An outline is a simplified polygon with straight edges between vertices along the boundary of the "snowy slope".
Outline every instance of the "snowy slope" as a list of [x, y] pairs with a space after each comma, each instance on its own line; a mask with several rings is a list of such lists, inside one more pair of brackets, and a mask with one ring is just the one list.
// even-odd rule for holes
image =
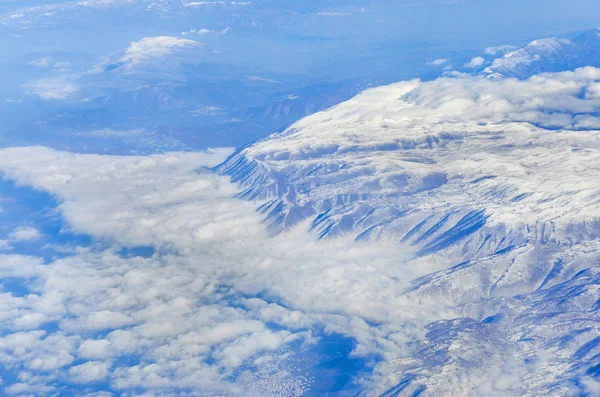
[[[384, 395], [498, 395], [526, 395], [584, 393], [589, 378], [596, 375], [594, 356], [600, 353], [600, 337], [596, 314], [598, 245], [600, 218], [600, 119], [600, 69], [585, 68], [574, 71], [536, 76], [527, 81], [473, 77], [444, 78], [429, 82], [409, 81], [369, 90], [345, 103], [297, 122], [284, 132], [269, 137], [237, 153], [217, 169], [245, 187], [239, 198], [267, 201], [258, 208], [272, 233], [279, 233], [309, 218], [312, 233], [320, 239], [352, 234], [356, 240], [393, 240], [414, 246], [418, 253], [413, 266], [433, 269], [431, 274], [416, 280], [405, 294], [419, 299], [438, 298], [458, 307], [465, 318], [431, 324], [428, 333], [413, 358], [383, 365], [379, 370], [396, 374], [395, 383]], [[493, 391], [478, 389], [492, 373], [499, 376]]]

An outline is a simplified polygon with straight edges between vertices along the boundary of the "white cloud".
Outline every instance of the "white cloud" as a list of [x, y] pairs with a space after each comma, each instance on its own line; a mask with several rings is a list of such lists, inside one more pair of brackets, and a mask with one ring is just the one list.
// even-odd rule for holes
[[27, 241], [31, 241], [41, 239], [42, 235], [39, 230], [33, 227], [19, 227], [12, 232], [9, 236], [10, 241], [16, 242]]
[[181, 33], [182, 36], [185, 36], [189, 34], [200, 34], [202, 35], [207, 34], [213, 32], [210, 30], [205, 28], [197, 29], [193, 28], [188, 31], [184, 32]]
[[328, 12], [322, 11], [324, 12], [318, 12], [317, 15], [322, 16], [346, 16], [351, 15], [351, 14], [343, 12]]
[[428, 62], [428, 64], [436, 66], [440, 66], [448, 63], [449, 61], [448, 59], [444, 58], [439, 58], [441, 59], [436, 59], [430, 62]]
[[135, 323], [134, 319], [121, 313], [108, 310], [102, 310], [74, 320], [67, 319], [61, 322], [61, 328], [73, 331], [96, 331], [110, 329], [116, 329], [125, 327]]
[[41, 326], [48, 321], [48, 317], [41, 313], [27, 313], [22, 316], [14, 320], [13, 324], [14, 324], [16, 328], [21, 329], [35, 329]]
[[110, 357], [111, 355], [109, 348], [111, 344], [108, 340], [87, 340], [80, 344], [78, 351], [78, 355], [85, 359], [105, 359]]
[[595, 379], [587, 376], [582, 379], [582, 382], [585, 388], [585, 391], [591, 395], [593, 395], [600, 394], [600, 382]]
[[70, 62], [64, 61], [56, 61], [49, 57], [45, 57], [30, 61], [29, 65], [40, 67], [49, 68], [53, 68], [53, 72], [66, 72], [71, 65]]
[[208, 106], [203, 108], [190, 111], [190, 113], [194, 116], [209, 116], [216, 115], [220, 113], [222, 109], [218, 107], [214, 106]]
[[71, 367], [69, 370], [70, 381], [77, 383], [88, 383], [103, 380], [108, 376], [109, 372], [110, 364], [106, 362], [86, 362], [86, 363], [79, 365]]
[[26, 93], [38, 96], [43, 99], [50, 100], [65, 100], [77, 93], [80, 89], [79, 85], [74, 80], [71, 76], [62, 76], [60, 77], [48, 78], [37, 80], [27, 83], [22, 86]]
[[[148, 258], [122, 258], [113, 253], [82, 250], [77, 254], [45, 265], [25, 256], [6, 265], [5, 273], [31, 278], [30, 286], [40, 285], [28, 300], [10, 303], [19, 309], [3, 321], [16, 322], [19, 329], [27, 329], [40, 323], [58, 322], [60, 331], [53, 335], [35, 334], [36, 342], [17, 342], [18, 350], [27, 344], [29, 353], [16, 357], [8, 350], [12, 361], [36, 370], [55, 368], [69, 373], [77, 383], [107, 377], [116, 389], [144, 388], [162, 395], [171, 390], [213, 390], [225, 395], [251, 387], [261, 395], [278, 386], [300, 391], [311, 382], [287, 364], [291, 344], [314, 341], [308, 329], [325, 323], [329, 329], [359, 339], [363, 353], [380, 351], [379, 345], [393, 329], [397, 336], [386, 354], [398, 354], [406, 349], [405, 343], [421, 333], [417, 327], [402, 331], [418, 306], [418, 324], [424, 324], [444, 313], [425, 302], [418, 303], [402, 298], [402, 287], [414, 273], [401, 264], [410, 257], [410, 250], [393, 243], [358, 245], [347, 239], [317, 242], [304, 226], [278, 237], [270, 238], [253, 203], [231, 198], [239, 190], [224, 178], [199, 171], [199, 165], [214, 165], [230, 152], [221, 150], [207, 153], [180, 153], [143, 157], [78, 155], [39, 148], [1, 150], [0, 165], [6, 176], [57, 194], [63, 216], [73, 230], [122, 246], [151, 245], [166, 253]], [[251, 376], [238, 379], [239, 384], [230, 384], [230, 375], [248, 366], [272, 375], [273, 362], [286, 371], [276, 371], [276, 385]], [[283, 300], [290, 309], [258, 299], [245, 299], [264, 291]], [[60, 340], [64, 353], [52, 361], [45, 352], [50, 335], [55, 345]], [[132, 354], [146, 358], [132, 366], [111, 366], [114, 361]], [[382, 333], [361, 318], [388, 323], [388, 330]], [[76, 360], [92, 360], [84, 366], [68, 367]], [[280, 323], [284, 329], [270, 329], [272, 323]], [[52, 169], [39, 166], [52, 163]]]
[[50, 67], [52, 64], [52, 60], [48, 57], [44, 57], [39, 59], [30, 61], [29, 64], [33, 66], [44, 67]]
[[0, 264], [0, 277], [32, 278], [38, 275], [37, 269], [41, 262], [39, 259], [34, 259], [21, 255], [1, 255], [2, 261]]
[[474, 57], [467, 63], [463, 66], [470, 68], [476, 68], [481, 66], [485, 63], [485, 59], [481, 57]]
[[189, 2], [184, 4], [184, 6], [188, 7], [207, 6], [215, 5], [226, 6], [230, 5], [235, 6], [248, 6], [252, 5], [252, 2], [247, 2], [229, 1], [231, 2], [223, 1], [196, 1], [194, 2]]
[[114, 394], [110, 392], [102, 391], [100, 392], [88, 392], [90, 393], [83, 392], [83, 394], [78, 394], [78, 397], [114, 397]]
[[132, 42], [126, 50], [120, 59], [120, 62], [135, 64], [154, 58], [159, 58], [170, 55], [176, 50], [188, 47], [198, 47], [202, 45], [194, 40], [182, 39], [176, 37], [162, 36], [156, 37], [148, 37], [136, 42]]
[[484, 50], [484, 54], [494, 56], [498, 54], [502, 54], [502, 55], [514, 50], [518, 47], [510, 45], [509, 45], [500, 45], [502, 46], [488, 47]]
[[279, 81], [268, 78], [257, 76], [246, 76], [247, 79], [253, 81], [265, 82], [270, 83], [278, 84], [280, 83]]
[[25, 383], [14, 383], [5, 389], [6, 392], [12, 395], [27, 396], [42, 395], [46, 395], [56, 390], [52, 387], [49, 387], [41, 385], [37, 385], [33, 386]]

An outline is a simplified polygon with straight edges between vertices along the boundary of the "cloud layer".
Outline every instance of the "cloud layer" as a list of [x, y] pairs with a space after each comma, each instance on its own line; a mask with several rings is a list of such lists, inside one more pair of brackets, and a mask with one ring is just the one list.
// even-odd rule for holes
[[[13, 367], [20, 380], [8, 386], [11, 392], [51, 393], [59, 385], [70, 387], [105, 384], [112, 393], [145, 390], [159, 394], [227, 395], [255, 390], [256, 395], [299, 395], [310, 388], [312, 372], [298, 369], [294, 361], [317, 346], [321, 334], [337, 333], [359, 341], [354, 353], [359, 356], [396, 358], [408, 354], [410, 341], [423, 335], [423, 324], [450, 314], [433, 302], [415, 301], [403, 297], [402, 290], [418, 273], [403, 265], [413, 256], [411, 250], [392, 242], [358, 245], [347, 239], [318, 242], [302, 226], [278, 237], [269, 237], [255, 204], [230, 198], [239, 191], [226, 180], [198, 167], [216, 163], [227, 151], [194, 154], [177, 153], [139, 158], [68, 154], [40, 148], [3, 149], [0, 167], [8, 178], [51, 192], [60, 199], [60, 210], [73, 231], [93, 235], [102, 246], [95, 248], [82, 248], [72, 256], [46, 264], [30, 256], [2, 255], [2, 277], [18, 278], [27, 292], [22, 298], [6, 291], [3, 326], [9, 333], [0, 340], [5, 365]], [[121, 247], [153, 246], [156, 252], [150, 257], [117, 255]]]

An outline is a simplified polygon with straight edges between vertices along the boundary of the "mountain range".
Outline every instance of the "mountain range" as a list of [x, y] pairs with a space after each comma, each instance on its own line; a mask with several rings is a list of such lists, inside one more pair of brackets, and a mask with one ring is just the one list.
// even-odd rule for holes
[[[571, 41], [554, 38], [534, 41], [525, 47], [505, 54], [474, 75], [458, 75], [425, 82], [415, 80], [369, 89], [350, 100], [296, 122], [288, 128], [243, 149], [215, 169], [245, 189], [237, 197], [262, 203], [257, 209], [273, 235], [304, 223], [318, 239], [332, 239], [350, 234], [358, 241], [392, 240], [415, 251], [411, 266], [431, 269], [430, 273], [413, 281], [404, 293], [413, 299], [441, 301], [461, 312], [457, 319], [433, 322], [411, 358], [389, 362], [383, 370], [396, 382], [380, 389], [381, 396], [498, 395], [547, 396], [594, 395], [594, 381], [600, 377], [599, 280], [600, 192], [597, 162], [600, 158], [600, 70], [590, 66], [600, 64], [598, 31], [592, 30]], [[490, 367], [496, 381], [489, 387]]]

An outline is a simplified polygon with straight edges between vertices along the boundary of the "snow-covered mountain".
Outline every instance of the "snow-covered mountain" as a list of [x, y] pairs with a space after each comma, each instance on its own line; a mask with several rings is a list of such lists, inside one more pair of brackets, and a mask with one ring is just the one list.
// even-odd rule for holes
[[125, 49], [108, 55], [82, 73], [65, 72], [54, 76], [31, 81], [22, 87], [29, 95], [52, 101], [60, 101], [45, 112], [35, 109], [29, 121], [13, 128], [0, 129], [0, 145], [40, 145], [83, 152], [98, 151], [109, 153], [151, 153], [178, 150], [190, 150], [211, 147], [241, 147], [308, 115], [327, 108], [350, 98], [371, 84], [371, 79], [358, 79], [334, 81], [328, 83], [303, 81], [293, 76], [283, 75], [263, 77], [260, 72], [244, 66], [220, 64], [211, 57], [211, 53], [198, 41], [167, 36], [157, 36], [130, 43]]
[[[216, 169], [245, 187], [239, 198], [265, 201], [258, 209], [274, 235], [309, 219], [311, 233], [323, 240], [350, 233], [358, 240], [390, 240], [412, 245], [418, 254], [412, 266], [432, 269], [430, 275], [415, 280], [405, 294], [418, 299], [440, 299], [459, 308], [464, 318], [430, 324], [429, 332], [411, 358], [387, 363], [379, 369], [393, 374], [396, 385], [382, 391], [382, 396], [497, 395], [586, 395], [594, 381], [600, 345], [597, 305], [600, 209], [599, 163], [600, 159], [600, 70], [590, 67], [573, 71], [535, 76], [526, 81], [508, 78], [498, 80], [475, 76], [444, 78], [429, 82], [409, 81], [368, 90], [351, 100], [297, 122], [289, 128], [237, 153]], [[558, 40], [535, 45], [548, 53], [573, 44]], [[499, 378], [493, 390], [483, 390], [482, 386], [491, 373]]]
[[600, 66], [600, 30], [596, 29], [584, 32], [572, 40], [561, 38], [548, 38], [533, 41], [524, 47], [507, 53], [501, 57], [493, 60], [492, 64], [484, 68], [479, 74], [494, 78], [507, 77], [527, 78], [540, 73], [564, 71], [586, 66]]

